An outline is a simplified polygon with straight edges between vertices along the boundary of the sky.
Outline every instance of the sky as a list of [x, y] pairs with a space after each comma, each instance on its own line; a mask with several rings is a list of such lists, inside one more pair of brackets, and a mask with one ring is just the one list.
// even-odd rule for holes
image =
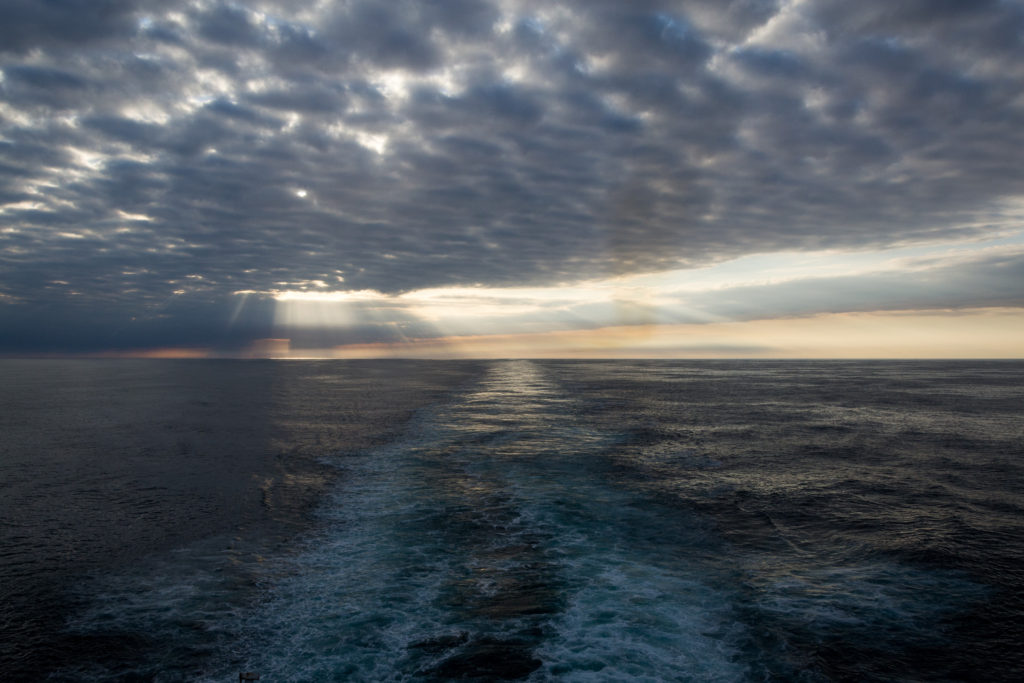
[[1024, 0], [544, 0], [274, 0], [239, 3], [216, 0], [5, 0], [0, 5], [0, 355], [59, 355], [225, 357], [655, 357], [659, 358], [1024, 357]]

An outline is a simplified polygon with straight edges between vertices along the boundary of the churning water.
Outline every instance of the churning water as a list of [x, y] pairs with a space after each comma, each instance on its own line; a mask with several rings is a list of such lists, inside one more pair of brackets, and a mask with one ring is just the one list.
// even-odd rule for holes
[[6, 363], [3, 524], [4, 670], [30, 680], [237, 680], [238, 671], [258, 671], [263, 681], [618, 680], [678, 681], [1019, 680], [1024, 674], [1024, 400], [1024, 363], [495, 361], [451, 363]]

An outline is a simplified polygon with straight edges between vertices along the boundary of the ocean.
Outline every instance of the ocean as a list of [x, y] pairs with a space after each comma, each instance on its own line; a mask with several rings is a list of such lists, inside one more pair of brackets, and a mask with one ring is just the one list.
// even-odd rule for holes
[[1024, 681], [1024, 363], [1012, 361], [435, 361], [5, 360], [0, 364], [0, 671], [11, 681], [236, 681], [243, 670], [273, 681]]

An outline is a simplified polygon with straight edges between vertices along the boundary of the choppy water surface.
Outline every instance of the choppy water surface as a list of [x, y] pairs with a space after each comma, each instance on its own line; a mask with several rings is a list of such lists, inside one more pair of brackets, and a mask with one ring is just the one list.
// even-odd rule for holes
[[4, 670], [28, 680], [236, 680], [239, 670], [259, 671], [265, 680], [644, 680], [703, 681], [1020, 680], [1024, 674], [1024, 399], [1024, 363], [610, 362], [499, 361], [482, 363], [5, 363], [2, 470]]

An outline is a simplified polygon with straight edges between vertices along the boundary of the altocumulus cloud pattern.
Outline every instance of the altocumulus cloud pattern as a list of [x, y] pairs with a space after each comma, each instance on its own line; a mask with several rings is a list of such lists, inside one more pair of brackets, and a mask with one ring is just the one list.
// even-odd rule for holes
[[[0, 8], [0, 350], [76, 349], [173, 344], [236, 345], [273, 334], [273, 304], [256, 295], [240, 309], [236, 292], [370, 290], [391, 295], [433, 287], [550, 285], [705, 265], [751, 254], [789, 250], [876, 249], [933, 241], [993, 238], [1020, 216], [1024, 138], [1024, 4], [1010, 0], [802, 1], [421, 0], [321, 2], [7, 0]], [[924, 281], [956, 284], [941, 292], [904, 276], [857, 285], [830, 283], [847, 298], [830, 304], [789, 302], [780, 315], [839, 307], [855, 311], [880, 290], [905, 292], [887, 307], [1019, 305], [1024, 257], [1017, 246], [943, 266]], [[709, 303], [742, 318], [779, 297], [763, 293]], [[353, 321], [350, 341], [378, 341], [400, 316], [396, 313], [383, 325], [371, 318]]]

